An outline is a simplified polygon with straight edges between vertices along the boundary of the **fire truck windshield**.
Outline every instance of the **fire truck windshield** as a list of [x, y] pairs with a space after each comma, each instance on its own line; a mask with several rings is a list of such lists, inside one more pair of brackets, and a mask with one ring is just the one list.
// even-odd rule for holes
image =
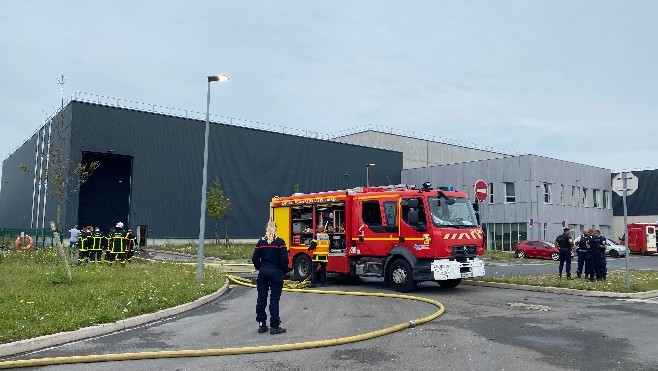
[[456, 226], [473, 227], [477, 226], [476, 216], [469, 199], [461, 198], [456, 198], [454, 203], [449, 206], [446, 200], [438, 197], [428, 197], [428, 201], [432, 222], [435, 227]]

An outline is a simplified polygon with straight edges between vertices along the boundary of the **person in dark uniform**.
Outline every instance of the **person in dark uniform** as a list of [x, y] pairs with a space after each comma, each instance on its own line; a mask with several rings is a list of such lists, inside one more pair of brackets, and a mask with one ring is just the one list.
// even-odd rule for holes
[[606, 241], [605, 237], [601, 236], [600, 230], [595, 230], [593, 236], [591, 240], [591, 246], [594, 252], [594, 268], [595, 272], [596, 280], [606, 280], [607, 272], [607, 265], [605, 253], [606, 247]]
[[124, 226], [122, 222], [116, 224], [114, 232], [111, 235], [110, 250], [111, 258], [112, 262], [118, 261], [123, 266], [125, 266], [126, 239], [127, 233], [123, 229]]
[[91, 235], [91, 227], [87, 226], [89, 227], [84, 227], [79, 236], [79, 241], [78, 245], [79, 253], [79, 257], [78, 264], [86, 265], [89, 261], [89, 251], [93, 242]]
[[590, 230], [584, 228], [583, 233], [577, 243], [577, 277], [580, 278], [583, 272], [583, 269], [586, 257], [587, 249], [587, 243], [590, 237]]
[[258, 294], [256, 306], [256, 319], [259, 324], [258, 333], [264, 333], [268, 331], [267, 323], [267, 315], [265, 310], [267, 306], [268, 292], [270, 292], [269, 312], [270, 314], [270, 326], [269, 330], [271, 335], [285, 333], [286, 329], [280, 327], [281, 322], [279, 312], [279, 302], [283, 287], [283, 276], [288, 270], [288, 252], [285, 241], [275, 235], [276, 231], [276, 225], [272, 219], [267, 224], [265, 236], [257, 242], [252, 258], [253, 265], [258, 272], [257, 283], [257, 290]]
[[564, 233], [558, 236], [555, 241], [555, 245], [559, 248], [559, 277], [562, 277], [563, 267], [566, 261], [566, 271], [567, 279], [571, 279], [571, 252], [573, 245], [573, 240], [569, 233], [570, 229], [565, 227], [563, 230]]
[[92, 245], [90, 251], [90, 262], [97, 263], [101, 262], [101, 257], [103, 245], [103, 240], [105, 239], [103, 234], [97, 226], [91, 234], [92, 240], [93, 240]]

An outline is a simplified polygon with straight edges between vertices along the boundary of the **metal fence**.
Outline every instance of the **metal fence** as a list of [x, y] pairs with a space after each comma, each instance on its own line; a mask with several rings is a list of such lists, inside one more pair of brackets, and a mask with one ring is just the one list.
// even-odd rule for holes
[[1, 241], [0, 246], [7, 248], [14, 247], [16, 239], [23, 234], [31, 237], [33, 241], [33, 247], [52, 247], [54, 244], [54, 239], [52, 230], [40, 228], [39, 229], [33, 228], [24, 229], [6, 228], [0, 228], [0, 233]]

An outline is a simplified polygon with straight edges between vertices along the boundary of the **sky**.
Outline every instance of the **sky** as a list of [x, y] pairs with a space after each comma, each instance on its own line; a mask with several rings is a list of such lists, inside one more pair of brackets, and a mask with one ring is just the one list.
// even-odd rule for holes
[[337, 0], [333, 1], [146, 1], [0, 0], [0, 72], [0, 155], [4, 160], [61, 106], [59, 76], [64, 75], [64, 96], [68, 99], [78, 92], [97, 95], [205, 113], [208, 74], [227, 73], [231, 81], [212, 84], [210, 112], [252, 125], [254, 121], [276, 130], [333, 134], [369, 127], [411, 135], [436, 137], [449, 142], [519, 154], [533, 154], [615, 170], [658, 168], [658, 0], [442, 1]]

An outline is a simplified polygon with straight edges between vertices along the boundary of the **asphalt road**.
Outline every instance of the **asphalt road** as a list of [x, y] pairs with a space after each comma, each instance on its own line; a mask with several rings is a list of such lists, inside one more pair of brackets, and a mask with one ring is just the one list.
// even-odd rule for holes
[[[658, 310], [658, 298], [641, 300], [624, 300], [566, 295], [462, 285], [454, 289], [443, 289], [434, 283], [422, 283], [413, 294], [438, 300], [445, 305], [445, 313], [432, 322], [394, 334], [354, 344], [299, 351], [216, 357], [185, 358], [53, 366], [49, 370], [251, 370], [311, 370], [335, 368], [367, 370], [398, 369], [416, 370], [435, 369], [494, 370], [643, 370], [658, 369], [658, 354], [655, 350]], [[363, 333], [425, 316], [436, 309], [428, 304], [396, 299], [284, 293], [281, 304], [283, 324], [289, 331], [281, 335], [257, 334], [254, 310], [256, 291], [243, 287], [233, 287], [227, 294], [211, 303], [179, 316], [137, 328], [24, 355], [20, 359], [77, 355], [168, 350], [217, 348], [290, 343], [335, 338]], [[350, 284], [332, 276], [328, 289], [385, 292], [390, 292], [381, 279], [368, 279], [359, 284]], [[557, 269], [554, 262], [533, 265], [487, 267], [488, 273], [505, 269]], [[658, 262], [658, 258], [645, 257], [647, 263]]]

